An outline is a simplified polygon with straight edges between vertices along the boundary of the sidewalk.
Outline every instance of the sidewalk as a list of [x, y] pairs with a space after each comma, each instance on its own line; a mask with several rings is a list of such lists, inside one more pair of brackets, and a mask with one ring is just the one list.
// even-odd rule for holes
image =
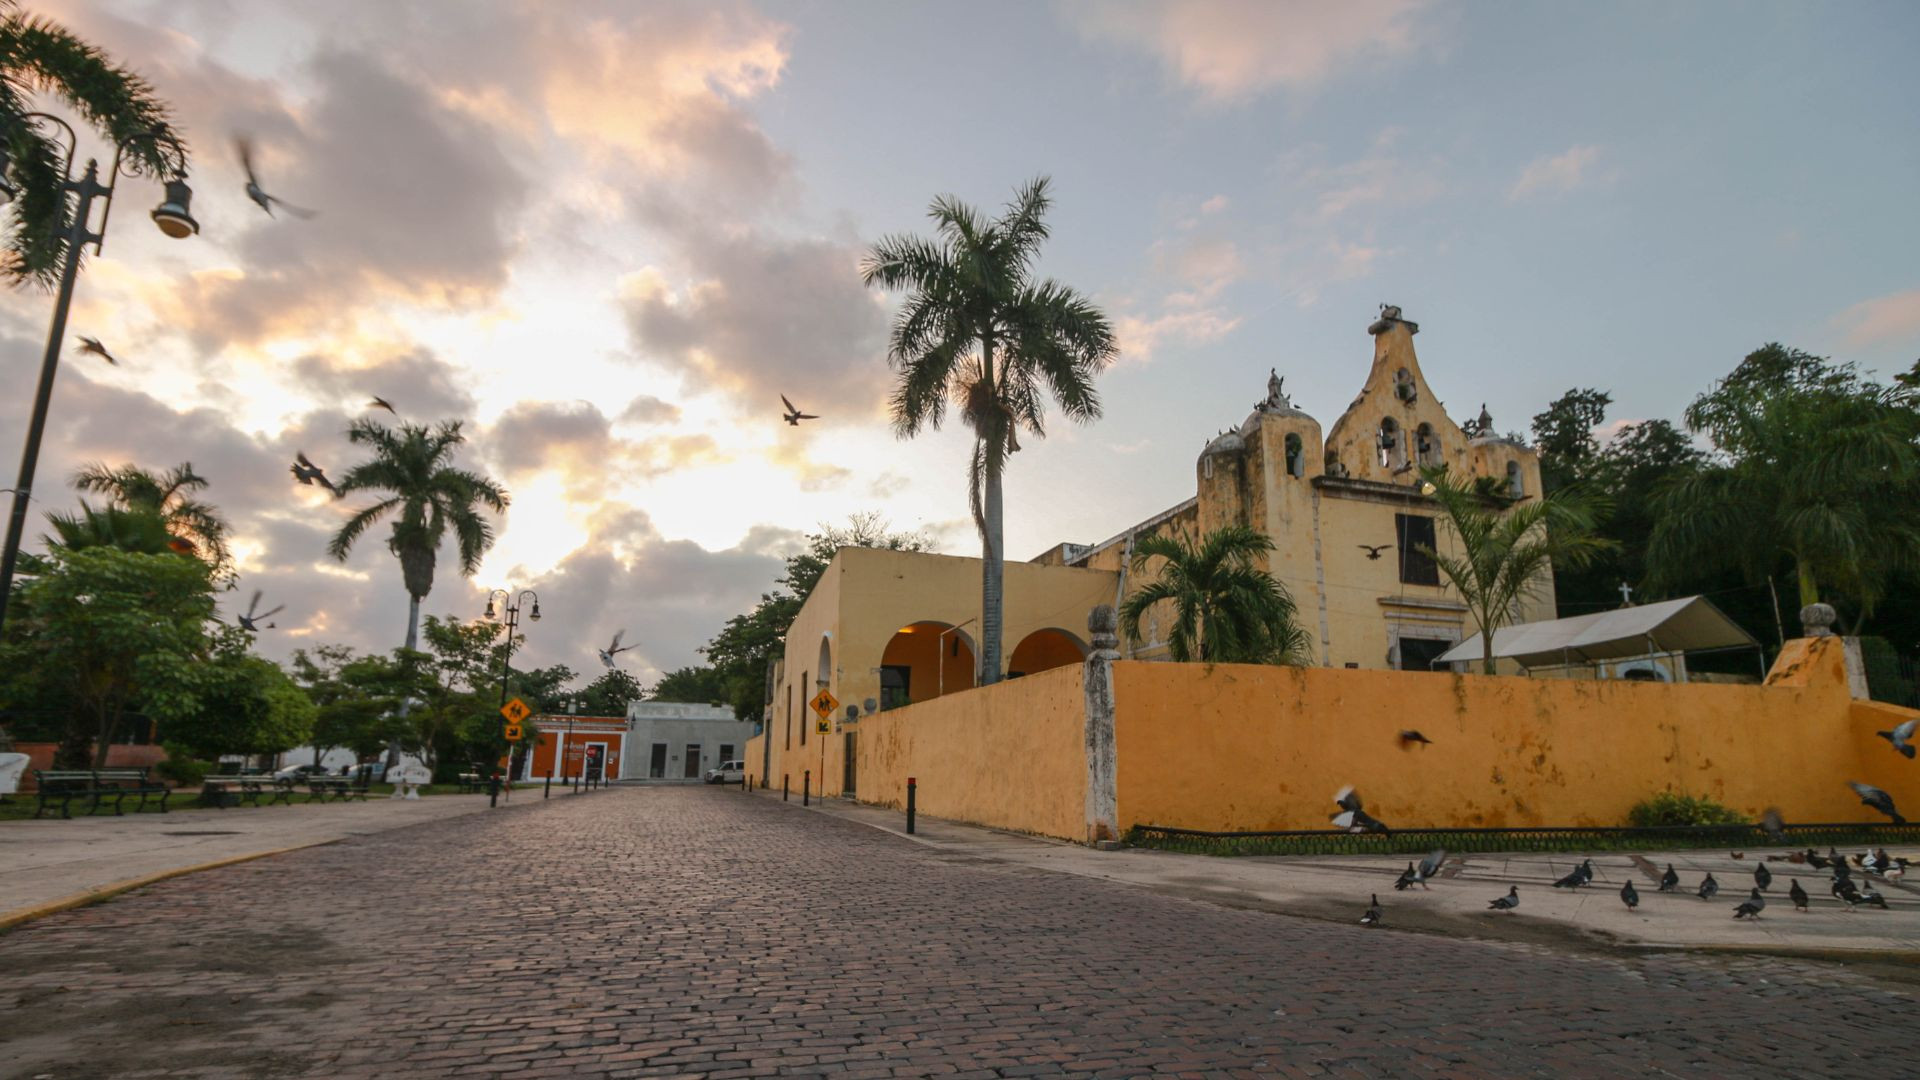
[[485, 795], [438, 795], [415, 800], [372, 799], [365, 802], [278, 805], [233, 808], [17, 821], [0, 823], [0, 930], [47, 907], [69, 906], [104, 890], [110, 894], [139, 883], [217, 863], [235, 861], [485, 810]]
[[[1395, 892], [1391, 886], [1408, 859], [1365, 856], [1219, 857], [1134, 849], [1104, 852], [1069, 843], [919, 816], [915, 837], [905, 837], [903, 813], [834, 798], [814, 801], [812, 810], [890, 831], [954, 858], [984, 858], [1046, 870], [1115, 880], [1201, 901], [1354, 924], [1377, 892], [1387, 928], [1535, 943], [1644, 948], [1691, 948], [1872, 955], [1879, 959], [1920, 965], [1920, 886], [1872, 880], [1891, 910], [1863, 907], [1850, 912], [1829, 893], [1829, 873], [1785, 860], [1785, 852], [1702, 850], [1661, 853], [1454, 855], [1430, 889]], [[1758, 921], [1733, 920], [1733, 908], [1750, 894], [1755, 867], [1772, 855], [1768, 905]], [[1596, 873], [1593, 884], [1573, 891], [1551, 885], [1589, 857]], [[1522, 906], [1512, 915], [1487, 909], [1512, 886], [1519, 888]], [[1658, 879], [1670, 862], [1682, 878], [1681, 893], [1657, 894]], [[1808, 913], [1796, 912], [1788, 899], [1789, 882], [1797, 879], [1812, 899]], [[1715, 899], [1704, 902], [1693, 893], [1709, 870], [1721, 886]], [[1617, 893], [1631, 879], [1640, 895], [1639, 911], [1630, 913]], [[1896, 850], [1893, 854], [1920, 858], [1920, 851]], [[1856, 882], [1869, 880], [1855, 869]]]

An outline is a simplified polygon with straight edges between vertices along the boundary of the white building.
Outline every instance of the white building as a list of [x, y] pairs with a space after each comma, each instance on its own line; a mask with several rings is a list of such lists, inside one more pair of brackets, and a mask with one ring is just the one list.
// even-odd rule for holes
[[623, 780], [677, 780], [696, 779], [725, 760], [744, 758], [747, 740], [758, 732], [757, 722], [737, 720], [731, 707], [688, 703], [637, 701], [628, 706], [626, 751], [620, 759], [619, 778]]

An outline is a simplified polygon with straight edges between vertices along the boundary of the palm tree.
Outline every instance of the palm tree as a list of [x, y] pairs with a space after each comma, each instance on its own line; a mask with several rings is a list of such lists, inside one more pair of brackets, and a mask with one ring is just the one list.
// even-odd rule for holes
[[1423, 545], [1416, 549], [1431, 558], [1473, 616], [1482, 637], [1484, 673], [1495, 674], [1493, 645], [1496, 629], [1513, 622], [1523, 602], [1535, 598], [1551, 582], [1553, 567], [1583, 568], [1597, 553], [1615, 546], [1614, 541], [1593, 535], [1599, 518], [1607, 508], [1604, 500], [1567, 487], [1542, 498], [1511, 505], [1499, 492], [1502, 485], [1487, 478], [1458, 481], [1443, 466], [1422, 469], [1422, 491], [1437, 502], [1458, 543], [1458, 551], [1441, 552]]
[[902, 439], [941, 425], [950, 399], [975, 435], [968, 471], [970, 507], [983, 544], [981, 683], [1001, 678], [1003, 544], [1002, 477], [1008, 455], [1019, 450], [1018, 428], [1043, 438], [1046, 398], [1050, 395], [1069, 418], [1083, 423], [1101, 415], [1093, 379], [1118, 353], [1108, 317], [1079, 293], [1050, 279], [1035, 280], [1032, 267], [1047, 236], [1048, 181], [1044, 176], [1021, 187], [1000, 217], [990, 220], [951, 196], [936, 197], [929, 209], [937, 237], [891, 236], [880, 239], [862, 263], [865, 284], [911, 291], [894, 320], [887, 361], [899, 377], [890, 401], [895, 430]]
[[47, 518], [55, 533], [45, 539], [49, 546], [75, 551], [104, 547], [139, 554], [190, 553], [191, 549], [181, 547], [187, 542], [169, 532], [165, 521], [148, 510], [111, 506], [97, 508], [82, 500], [80, 510], [72, 514], [48, 513]]
[[230, 526], [217, 507], [194, 498], [192, 494], [209, 487], [209, 481], [196, 473], [189, 461], [158, 475], [131, 464], [112, 469], [97, 463], [84, 465], [72, 482], [79, 491], [108, 495], [111, 507], [146, 514], [158, 520], [168, 535], [185, 543], [217, 570], [225, 567], [231, 558], [226, 539]]
[[417, 650], [420, 602], [432, 588], [438, 548], [449, 531], [455, 537], [462, 575], [471, 576], [496, 537], [492, 524], [479, 512], [482, 508], [504, 513], [509, 501], [507, 493], [491, 478], [450, 464], [456, 448], [464, 442], [460, 422], [445, 422], [434, 428], [402, 423], [396, 431], [370, 419], [356, 420], [347, 431], [349, 441], [372, 448], [373, 458], [352, 467], [336, 485], [342, 495], [361, 490], [387, 492], [388, 496], [354, 513], [329, 542], [328, 554], [344, 562], [358, 538], [385, 515], [395, 514], [387, 546], [401, 562], [405, 587], [411, 599], [405, 646]]
[[1174, 622], [1168, 636], [1169, 655], [1178, 662], [1299, 664], [1309, 658], [1310, 638], [1295, 622], [1295, 603], [1282, 584], [1258, 564], [1275, 547], [1271, 538], [1246, 525], [1228, 525], [1210, 533], [1197, 543], [1187, 534], [1149, 536], [1136, 544], [1131, 568], [1138, 572], [1154, 557], [1163, 559], [1157, 579], [1134, 592], [1120, 608], [1120, 627], [1136, 645], [1142, 641], [1138, 624], [1146, 611], [1164, 600], [1174, 604]]
[[148, 132], [173, 137], [167, 109], [142, 78], [115, 64], [103, 52], [50, 20], [21, 12], [16, 0], [0, 0], [0, 144], [11, 161], [1, 172], [17, 189], [1, 238], [0, 274], [13, 283], [31, 279], [50, 286], [59, 278], [73, 207], [62, 184], [66, 149], [62, 141], [39, 129], [24, 116], [35, 109], [34, 93], [48, 93], [60, 99], [88, 125], [116, 144], [125, 140], [131, 171], [153, 176], [170, 176], [184, 168], [185, 160], [173, 161], [167, 138], [133, 138]]

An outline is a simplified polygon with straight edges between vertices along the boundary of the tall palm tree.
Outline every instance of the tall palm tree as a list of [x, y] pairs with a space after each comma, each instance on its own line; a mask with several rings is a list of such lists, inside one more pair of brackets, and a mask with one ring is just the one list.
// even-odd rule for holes
[[1215, 530], [1197, 542], [1187, 534], [1149, 536], [1135, 545], [1132, 569], [1140, 572], [1153, 557], [1163, 559], [1156, 579], [1129, 595], [1120, 610], [1120, 627], [1134, 643], [1140, 643], [1139, 622], [1148, 609], [1165, 600], [1174, 604], [1174, 618], [1167, 640], [1170, 657], [1178, 662], [1298, 664], [1308, 660], [1311, 639], [1296, 623], [1295, 603], [1282, 584], [1258, 564], [1275, 546], [1270, 537], [1246, 525], [1230, 525]]
[[[141, 554], [190, 553], [181, 547], [183, 541], [171, 533], [162, 519], [150, 511], [117, 506], [95, 507], [81, 499], [80, 511], [71, 514], [47, 513], [47, 519], [55, 533], [45, 538], [48, 545], [75, 551], [103, 547]], [[34, 568], [38, 569], [39, 561], [35, 559]]]
[[1048, 180], [1043, 176], [1020, 188], [1001, 216], [990, 220], [951, 196], [938, 196], [929, 207], [937, 237], [891, 236], [880, 239], [862, 263], [866, 284], [909, 291], [891, 330], [888, 362], [899, 378], [890, 398], [895, 431], [902, 439], [941, 425], [950, 400], [975, 437], [968, 470], [969, 502], [983, 545], [981, 683], [1001, 679], [1003, 544], [1002, 477], [1008, 456], [1019, 449], [1018, 429], [1043, 438], [1046, 398], [1050, 395], [1069, 418], [1083, 423], [1101, 415], [1093, 379], [1118, 353], [1111, 323], [1097, 307], [1070, 287], [1032, 275], [1041, 243], [1047, 238]]
[[502, 487], [489, 477], [451, 465], [456, 448], [464, 442], [460, 422], [445, 422], [434, 428], [403, 423], [395, 430], [369, 419], [356, 420], [348, 430], [348, 441], [371, 448], [373, 457], [352, 467], [336, 485], [342, 496], [356, 491], [386, 492], [384, 498], [355, 512], [330, 540], [328, 554], [344, 562], [357, 539], [384, 516], [394, 515], [387, 546], [400, 561], [410, 606], [405, 645], [408, 650], [417, 650], [420, 603], [432, 588], [438, 548], [450, 531], [455, 538], [462, 575], [471, 576], [496, 537], [492, 525], [480, 511], [504, 512], [510, 499]]
[[230, 526], [218, 508], [193, 496], [209, 486], [209, 481], [195, 472], [190, 462], [185, 462], [159, 475], [130, 464], [113, 469], [98, 463], [84, 465], [72, 482], [80, 491], [108, 495], [111, 507], [147, 514], [159, 520], [167, 533], [176, 540], [184, 541], [215, 569], [225, 568], [231, 558], [226, 539]]
[[1423, 468], [1423, 492], [1437, 502], [1459, 548], [1444, 553], [1421, 544], [1417, 550], [1431, 558], [1474, 618], [1482, 635], [1484, 673], [1495, 674], [1493, 646], [1496, 629], [1514, 622], [1524, 601], [1536, 598], [1551, 581], [1555, 565], [1579, 569], [1616, 543], [1593, 534], [1607, 503], [1573, 488], [1563, 488], [1543, 498], [1511, 505], [1498, 493], [1502, 485], [1484, 478], [1464, 480], [1454, 478], [1444, 467]]
[[[62, 185], [66, 149], [62, 141], [24, 119], [36, 106], [35, 93], [56, 96], [97, 132], [116, 143], [150, 131], [172, 135], [167, 108], [142, 78], [113, 62], [104, 52], [46, 18], [22, 13], [16, 0], [0, 0], [0, 143], [11, 160], [4, 177], [19, 189], [0, 233], [0, 275], [14, 283], [29, 279], [50, 285], [58, 279], [73, 207]], [[132, 170], [149, 176], [171, 176], [185, 164], [171, 159], [172, 147], [163, 139], [135, 139], [125, 147]]]

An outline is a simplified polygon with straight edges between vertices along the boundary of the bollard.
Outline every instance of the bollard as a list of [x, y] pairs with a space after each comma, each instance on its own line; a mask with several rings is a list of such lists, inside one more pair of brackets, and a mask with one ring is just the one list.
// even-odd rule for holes
[[497, 803], [500, 785], [500, 778], [498, 773], [494, 773], [490, 778], [489, 783], [490, 808], [496, 807]]
[[790, 776], [783, 773], [782, 798], [783, 801], [789, 801], [790, 781]]
[[543, 786], [543, 799], [550, 799], [552, 774], [550, 769]]
[[916, 800], [917, 785], [915, 778], [910, 776], [907, 780], [906, 795], [906, 832], [910, 835], [915, 833]]
[[803, 774], [803, 806], [810, 806], [810, 770], [806, 770]]

